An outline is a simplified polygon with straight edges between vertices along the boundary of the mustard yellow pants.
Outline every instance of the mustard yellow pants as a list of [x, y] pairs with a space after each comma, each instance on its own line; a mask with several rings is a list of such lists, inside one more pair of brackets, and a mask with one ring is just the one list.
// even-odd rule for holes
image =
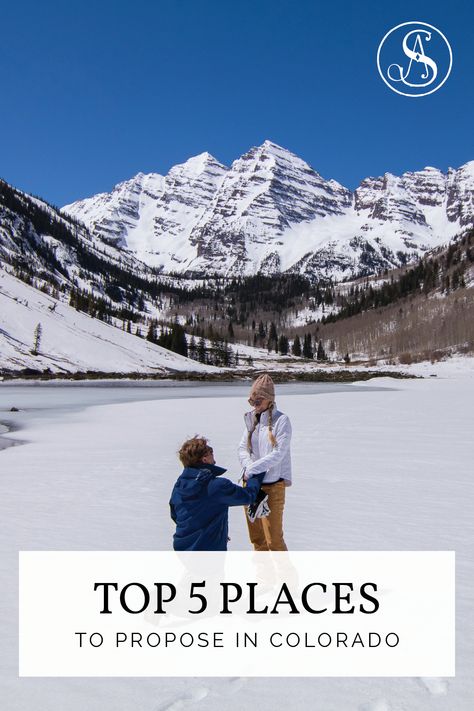
[[262, 489], [268, 496], [268, 504], [270, 511], [269, 516], [264, 518], [257, 518], [252, 524], [246, 516], [250, 540], [253, 545], [255, 551], [288, 551], [283, 534], [283, 514], [285, 499], [285, 483], [282, 481], [268, 486], [263, 485]]

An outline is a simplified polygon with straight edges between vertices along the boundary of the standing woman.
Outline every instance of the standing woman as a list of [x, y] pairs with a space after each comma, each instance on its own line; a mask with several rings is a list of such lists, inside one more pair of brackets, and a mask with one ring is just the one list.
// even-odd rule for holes
[[239, 447], [239, 459], [244, 471], [244, 479], [248, 479], [261, 472], [266, 471], [261, 488], [268, 497], [269, 516], [262, 518], [256, 518], [252, 523], [246, 516], [250, 539], [255, 551], [288, 551], [283, 534], [283, 515], [286, 487], [291, 485], [291, 462], [290, 447], [292, 430], [289, 418], [277, 409], [275, 399], [275, 387], [272, 378], [265, 374], [258, 377], [252, 386], [248, 403], [254, 408], [244, 415], [245, 429]]

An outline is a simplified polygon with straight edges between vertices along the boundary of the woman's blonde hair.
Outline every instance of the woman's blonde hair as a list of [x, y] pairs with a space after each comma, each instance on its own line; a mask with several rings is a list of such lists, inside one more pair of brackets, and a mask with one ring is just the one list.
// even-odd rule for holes
[[[268, 436], [273, 448], [277, 447], [277, 441], [273, 432], [273, 423], [272, 419], [274, 404], [272, 401], [267, 411], [269, 415]], [[257, 417], [254, 411], [254, 417], [251, 430], [250, 429], [248, 433], [247, 446], [249, 453], [252, 453], [252, 435], [256, 428], [258, 422]]]

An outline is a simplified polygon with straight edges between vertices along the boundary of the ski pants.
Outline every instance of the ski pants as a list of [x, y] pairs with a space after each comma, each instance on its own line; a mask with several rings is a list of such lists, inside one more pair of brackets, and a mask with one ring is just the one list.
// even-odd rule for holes
[[285, 484], [283, 480], [274, 484], [268, 485], [263, 484], [261, 488], [268, 496], [268, 504], [270, 511], [269, 516], [264, 518], [257, 518], [252, 524], [246, 516], [250, 540], [253, 545], [255, 551], [288, 551], [283, 534], [283, 514], [285, 499]]

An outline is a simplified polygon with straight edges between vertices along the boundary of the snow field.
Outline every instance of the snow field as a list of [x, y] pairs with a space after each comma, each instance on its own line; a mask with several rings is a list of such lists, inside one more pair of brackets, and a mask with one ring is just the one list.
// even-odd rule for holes
[[[218, 370], [211, 366], [206, 366], [174, 353], [76, 310], [66, 303], [58, 301], [28, 285], [0, 269], [0, 369], [20, 370], [27, 367], [42, 370], [48, 368], [57, 373], [68, 373], [91, 370], [106, 372], [144, 373], [163, 372], [168, 370], [210, 372]], [[39, 354], [35, 357], [32, 352], [35, 328], [39, 322], [43, 326]]]
[[[16, 584], [6, 587], [1, 603], [2, 629], [0, 661], [4, 672], [2, 696], [5, 711], [32, 711], [37, 709], [82, 711], [85, 706], [91, 711], [176, 711], [180, 709], [239, 709], [256, 699], [261, 710], [282, 706], [323, 711], [472, 711], [474, 636], [469, 625], [474, 565], [472, 507], [472, 447], [474, 378], [453, 378], [412, 381], [375, 380], [360, 390], [314, 394], [285, 394], [285, 386], [278, 386], [278, 406], [291, 416], [294, 431], [293, 446], [294, 484], [287, 492], [285, 535], [290, 549], [457, 550], [458, 636], [457, 673], [456, 679], [195, 679], [17, 679]], [[176, 452], [184, 438], [198, 433], [210, 436], [218, 463], [229, 467], [229, 476], [235, 481], [240, 473], [235, 453], [247, 400], [229, 388], [229, 397], [199, 397], [97, 406], [65, 415], [59, 411], [27, 415], [27, 428], [8, 436], [29, 442], [0, 452], [2, 579], [15, 582], [18, 549], [170, 549], [173, 528], [167, 504], [171, 487], [180, 470]], [[249, 548], [242, 510], [230, 511], [231, 549]], [[0, 389], [1, 410], [13, 400], [12, 387]], [[19, 425], [25, 413], [16, 414]]]

